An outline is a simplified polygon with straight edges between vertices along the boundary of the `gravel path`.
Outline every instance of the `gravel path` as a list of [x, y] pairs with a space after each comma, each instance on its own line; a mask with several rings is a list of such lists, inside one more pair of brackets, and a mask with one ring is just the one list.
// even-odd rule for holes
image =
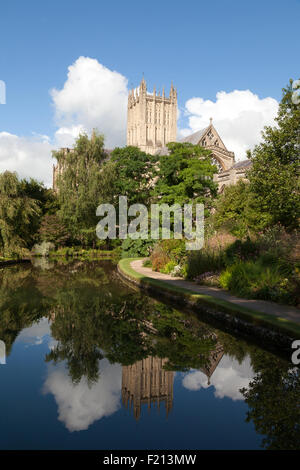
[[268, 301], [247, 299], [238, 298], [230, 294], [225, 290], [214, 287], [201, 286], [191, 281], [187, 281], [177, 277], [173, 277], [169, 275], [154, 271], [150, 268], [143, 266], [143, 260], [135, 260], [130, 263], [132, 268], [132, 269], [148, 278], [157, 279], [171, 285], [176, 286], [202, 294], [209, 295], [216, 298], [228, 301], [228, 302], [260, 312], [277, 316], [283, 317], [295, 323], [300, 324], [300, 309], [291, 306], [287, 306]]

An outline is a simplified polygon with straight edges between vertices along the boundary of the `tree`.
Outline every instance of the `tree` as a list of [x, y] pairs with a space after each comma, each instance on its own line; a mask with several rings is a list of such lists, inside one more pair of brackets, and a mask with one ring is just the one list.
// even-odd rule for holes
[[295, 228], [299, 226], [300, 203], [299, 192], [299, 172], [300, 150], [300, 104], [295, 104], [292, 99], [293, 89], [291, 80], [289, 86], [283, 90], [283, 97], [279, 107], [279, 112], [276, 119], [277, 127], [266, 127], [263, 136], [263, 141], [260, 145], [256, 146], [250, 157], [253, 163], [252, 168], [249, 172], [250, 190], [255, 194], [262, 213], [271, 215], [271, 224], [280, 223], [288, 228]]
[[65, 226], [61, 221], [58, 216], [54, 214], [50, 215], [46, 214], [43, 218], [40, 226], [39, 233], [41, 240], [44, 241], [51, 242], [58, 246], [64, 245], [67, 241], [69, 239], [69, 235]]
[[138, 147], [126, 146], [128, 147], [114, 149], [111, 155], [111, 161], [105, 166], [101, 176], [104, 181], [106, 190], [102, 194], [102, 198], [103, 202], [113, 202], [118, 205], [118, 196], [126, 196], [129, 204], [139, 203], [147, 205], [150, 203], [150, 192], [153, 185], [155, 176], [157, 172], [156, 166], [158, 158], [141, 151]]
[[63, 151], [53, 152], [53, 156], [57, 159], [63, 169], [62, 174], [58, 176], [57, 184], [58, 190], [58, 200], [60, 207], [58, 215], [65, 224], [70, 233], [74, 239], [80, 239], [81, 231], [89, 229], [95, 229], [97, 221], [96, 213], [96, 209], [99, 204], [101, 179], [101, 166], [108, 155], [104, 152], [104, 137], [94, 131], [90, 140], [86, 134], [80, 135], [77, 140], [73, 151], [66, 154]]
[[177, 203], [181, 205], [188, 203], [204, 203], [207, 210], [211, 207], [212, 197], [215, 197], [217, 193], [217, 186], [213, 181], [213, 175], [217, 172], [217, 168], [213, 164], [210, 156], [210, 152], [197, 145], [193, 145], [189, 143], [169, 143], [168, 147], [171, 154], [160, 157], [158, 179], [154, 192], [155, 198], [161, 203], [165, 203], [172, 204]]
[[261, 206], [258, 199], [255, 194], [251, 189], [249, 183], [240, 180], [237, 184], [226, 187], [216, 204], [216, 210], [212, 218], [213, 220], [213, 225], [215, 229], [225, 229], [234, 235], [242, 238], [251, 234], [262, 230], [271, 223], [272, 217], [269, 213], [261, 210]]
[[39, 201], [29, 196], [24, 189], [24, 182], [19, 181], [16, 173], [6, 172], [0, 175], [0, 237], [4, 256], [16, 256], [21, 257], [26, 255], [27, 251], [33, 244], [35, 236], [35, 232], [41, 212]]

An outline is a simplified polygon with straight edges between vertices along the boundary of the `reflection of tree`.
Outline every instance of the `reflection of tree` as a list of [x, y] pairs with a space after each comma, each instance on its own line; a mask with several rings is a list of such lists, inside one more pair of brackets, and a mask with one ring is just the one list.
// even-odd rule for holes
[[103, 355], [102, 351], [105, 351], [105, 355], [110, 361], [125, 364], [129, 364], [143, 358], [147, 352], [145, 330], [142, 323], [139, 319], [143, 314], [140, 295], [124, 295], [115, 299], [107, 289], [106, 293], [85, 287], [78, 287], [57, 292], [56, 297], [57, 301], [54, 320], [51, 327], [52, 335], [59, 342], [55, 349], [46, 357], [48, 361], [52, 360], [57, 361], [66, 360], [72, 380], [77, 383], [84, 374], [90, 382], [98, 379], [98, 364]]
[[209, 360], [210, 353], [215, 347], [217, 340], [213, 331], [203, 324], [195, 317], [186, 315], [163, 304], [156, 304], [154, 313], [151, 317], [154, 328], [157, 330], [157, 335], [154, 350], [156, 356], [168, 358], [165, 368], [172, 370], [179, 370], [183, 371], [192, 368], [198, 369], [204, 366]]
[[6, 348], [6, 353], [9, 354], [13, 343], [20, 332], [23, 328], [31, 326], [33, 322], [37, 321], [43, 316], [47, 314], [48, 306], [40, 296], [38, 289], [32, 283], [30, 275], [32, 270], [27, 267], [18, 266], [6, 268], [0, 272], [0, 339], [5, 342]]
[[[290, 365], [279, 359], [270, 355], [267, 359], [265, 354], [264, 357], [254, 358], [259, 363], [260, 369], [256, 376], [250, 383], [248, 389], [245, 388], [241, 390], [250, 409], [247, 416], [247, 422], [253, 421], [257, 432], [265, 436], [262, 442], [262, 446], [267, 449], [274, 450], [295, 450], [299, 449], [300, 437], [300, 378], [299, 369], [295, 368], [291, 369]], [[264, 358], [264, 365], [261, 364]]]

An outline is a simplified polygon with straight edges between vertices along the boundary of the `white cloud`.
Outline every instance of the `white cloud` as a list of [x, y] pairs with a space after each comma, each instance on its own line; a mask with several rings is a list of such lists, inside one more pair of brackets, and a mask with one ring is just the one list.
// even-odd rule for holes
[[58, 407], [58, 419], [65, 424], [66, 428], [71, 432], [85, 430], [95, 421], [115, 413], [121, 406], [122, 366], [114, 364], [110, 365], [107, 359], [100, 361], [99, 374], [100, 376], [98, 382], [90, 386], [83, 377], [79, 384], [74, 385], [65, 369], [61, 367], [50, 368], [50, 373], [44, 385], [43, 393], [53, 393]]
[[261, 141], [261, 133], [265, 125], [274, 125], [274, 118], [276, 117], [278, 109], [278, 102], [271, 97], [261, 98], [249, 90], [235, 90], [228, 93], [221, 91], [216, 94], [216, 101], [206, 100], [199, 97], [195, 97], [188, 100], [185, 105], [185, 113], [188, 118], [188, 128], [179, 129], [179, 136], [184, 137], [189, 134], [209, 126], [209, 117], [213, 117], [213, 123], [229, 151], [235, 151], [237, 160], [246, 159], [246, 149], [252, 148]]
[[[20, 177], [33, 177], [43, 182], [48, 186], [52, 186], [52, 166], [54, 162], [51, 156], [51, 150], [73, 145], [80, 132], [85, 131], [90, 134], [93, 128], [97, 128], [105, 137], [105, 147], [110, 148], [126, 145], [126, 114], [127, 110], [128, 82], [127, 78], [118, 72], [110, 70], [95, 59], [80, 56], [69, 68], [65, 83], [61, 89], [52, 89], [51, 93], [57, 128], [53, 138], [32, 133], [32, 137], [23, 137], [4, 132], [0, 132], [0, 172], [7, 170], [17, 172]], [[261, 140], [261, 132], [264, 126], [274, 124], [274, 118], [277, 112], [278, 104], [276, 100], [270, 97], [261, 99], [249, 90], [235, 90], [228, 93], [221, 91], [217, 93], [215, 101], [194, 97], [187, 101], [183, 110], [178, 110], [178, 120], [184, 115], [188, 121], [188, 127], [182, 128], [177, 131], [180, 138], [207, 126], [211, 117], [224, 142], [228, 149], [234, 151], [238, 160], [245, 158], [245, 152]]]
[[44, 181], [47, 186], [52, 186], [52, 166], [54, 162], [51, 155], [51, 151], [52, 147], [47, 136], [39, 136], [37, 135], [31, 138], [25, 137], [20, 137], [16, 135], [5, 132], [0, 132], [0, 172], [9, 171], [16, 171], [20, 177], [28, 178], [32, 177], [40, 181]]
[[194, 371], [185, 375], [182, 383], [184, 387], [192, 391], [198, 390], [202, 388], [209, 388], [211, 385], [215, 390], [214, 395], [219, 398], [229, 397], [233, 400], [243, 400], [243, 397], [239, 390], [244, 387], [248, 386], [250, 381], [255, 375], [251, 365], [251, 361], [249, 356], [246, 357], [241, 364], [226, 355], [221, 360], [218, 366], [214, 372], [210, 380], [210, 384], [208, 384], [208, 380], [205, 374], [200, 371]]
[[[86, 129], [89, 133], [94, 128], [96, 128], [105, 135], [105, 144], [106, 148], [112, 148], [118, 146], [125, 145], [126, 127], [127, 98], [128, 94], [126, 77], [115, 71], [110, 70], [96, 60], [88, 57], [79, 57], [68, 69], [68, 74], [66, 82], [61, 90], [53, 89], [51, 93], [55, 107], [56, 113], [56, 121], [60, 127], [55, 136], [59, 140], [63, 134], [65, 142], [73, 143], [76, 135], [80, 129]], [[67, 134], [71, 137], [67, 140]]]

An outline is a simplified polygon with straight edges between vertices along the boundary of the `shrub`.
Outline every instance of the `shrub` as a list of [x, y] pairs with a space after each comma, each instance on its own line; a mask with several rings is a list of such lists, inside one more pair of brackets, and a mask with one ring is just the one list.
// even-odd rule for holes
[[245, 241], [237, 240], [226, 248], [225, 253], [225, 261], [226, 265], [230, 265], [236, 263], [240, 261], [247, 261], [252, 259], [256, 259], [259, 255], [259, 249], [258, 244], [248, 238]]
[[162, 273], [169, 274], [172, 272], [177, 265], [177, 263], [176, 262], [171, 260], [171, 261], [168, 262], [161, 270]]
[[178, 263], [183, 261], [186, 255], [186, 253], [185, 240], [179, 239], [170, 239], [166, 240], [163, 240], [159, 243], [162, 249], [171, 260], [176, 262]]
[[151, 260], [148, 258], [143, 261], [143, 266], [146, 267], [151, 267], [152, 265]]
[[152, 250], [155, 241], [151, 239], [136, 239], [136, 240], [129, 238], [128, 238], [123, 241], [121, 248], [122, 248], [122, 256], [123, 258], [140, 257], [149, 256]]
[[261, 258], [255, 261], [239, 262], [228, 267], [221, 273], [219, 281], [221, 286], [226, 289], [239, 296], [249, 298], [268, 300], [281, 303], [294, 304], [298, 303], [296, 291], [297, 291], [297, 283], [295, 278], [286, 275], [285, 268], [279, 263], [275, 264], [264, 264], [264, 260]]
[[206, 272], [218, 272], [222, 270], [225, 266], [225, 260], [224, 251], [221, 249], [215, 249], [205, 248], [198, 251], [191, 252], [187, 259], [186, 268], [186, 277], [189, 279], [193, 279], [202, 274]]
[[159, 271], [164, 268], [167, 263], [171, 261], [169, 257], [162, 248], [160, 244], [156, 244], [150, 257], [152, 268], [155, 271]]

